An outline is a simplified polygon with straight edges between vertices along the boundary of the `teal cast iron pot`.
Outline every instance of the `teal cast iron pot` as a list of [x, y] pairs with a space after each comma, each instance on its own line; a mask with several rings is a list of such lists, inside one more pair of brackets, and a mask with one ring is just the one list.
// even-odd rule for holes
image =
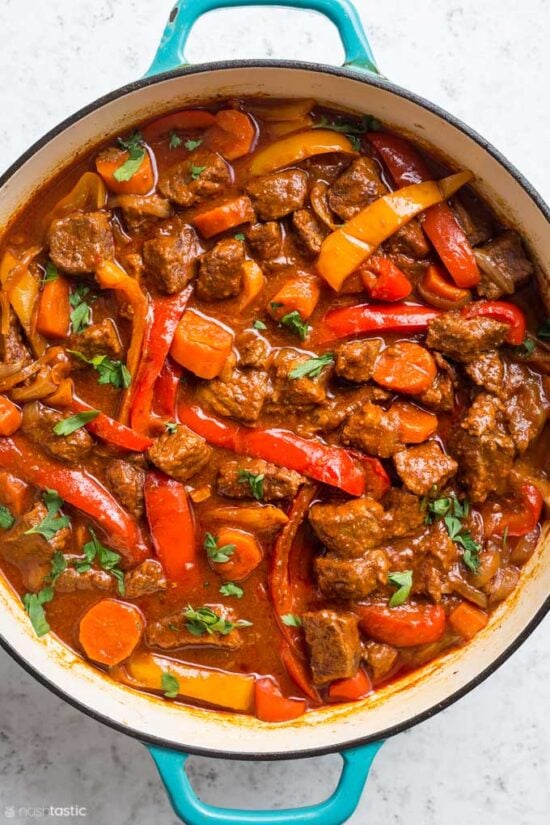
[[[453, 651], [411, 675], [354, 704], [316, 710], [295, 721], [271, 726], [254, 718], [175, 705], [115, 683], [90, 666], [53, 636], [37, 638], [7, 583], [0, 581], [1, 640], [5, 648], [32, 674], [60, 696], [94, 718], [144, 742], [150, 750], [178, 816], [191, 825], [234, 823], [254, 825], [295, 822], [319, 825], [337, 825], [350, 817], [358, 802], [372, 761], [384, 739], [416, 724], [449, 705], [489, 675], [524, 641], [550, 608], [550, 541], [544, 528], [537, 550], [525, 569], [515, 595], [493, 613], [489, 625], [464, 649]], [[372, 114], [459, 168], [470, 168], [476, 176], [476, 189], [519, 228], [536, 262], [543, 297], [550, 293], [550, 240], [547, 206], [520, 173], [480, 136], [439, 108], [380, 76], [356, 11], [348, 0], [179, 0], [173, 8], [153, 64], [144, 78], [111, 93], [73, 115], [33, 146], [0, 178], [0, 225], [6, 225], [34, 191], [82, 151], [146, 118], [210, 100], [254, 95], [311, 98], [334, 108]], [[183, 53], [190, 30], [199, 16], [218, 7], [248, 6], [282, 5], [321, 12], [336, 24], [345, 48], [346, 60], [343, 68], [290, 61], [232, 61], [188, 66]], [[183, 767], [188, 754], [241, 759], [265, 760], [307, 757], [339, 751], [344, 762], [341, 778], [335, 793], [323, 803], [295, 810], [243, 811], [214, 808], [196, 798]]]

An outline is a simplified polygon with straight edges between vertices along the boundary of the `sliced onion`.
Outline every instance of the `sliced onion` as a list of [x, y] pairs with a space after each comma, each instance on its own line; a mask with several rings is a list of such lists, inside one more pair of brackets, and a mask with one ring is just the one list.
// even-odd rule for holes
[[14, 401], [23, 402], [42, 399], [50, 395], [56, 390], [58, 385], [52, 380], [51, 375], [52, 369], [47, 365], [42, 367], [35, 380], [32, 384], [24, 387], [17, 387], [11, 391], [11, 397]]
[[316, 105], [314, 99], [297, 99], [279, 103], [265, 102], [255, 103], [249, 106], [249, 112], [267, 122], [290, 121], [300, 120], [306, 117]]
[[452, 310], [461, 308], [471, 301], [471, 296], [465, 296], [464, 298], [457, 301], [453, 301], [434, 294], [434, 293], [424, 287], [420, 279], [416, 286], [416, 291], [422, 298], [426, 302], [431, 305], [444, 310]]
[[13, 363], [0, 364], [0, 381], [8, 378], [14, 375], [19, 372], [22, 368], [25, 360], [21, 360]]
[[47, 399], [49, 404], [61, 407], [70, 407], [73, 401], [74, 389], [74, 385], [72, 380], [66, 377], [59, 385], [51, 395], [49, 395]]
[[508, 275], [497, 265], [491, 260], [491, 255], [485, 252], [481, 249], [475, 249], [474, 254], [479, 267], [483, 274], [505, 294], [513, 294], [515, 290], [515, 284], [512, 276]]
[[524, 536], [520, 537], [516, 543], [510, 554], [510, 562], [515, 565], [522, 565], [526, 563], [532, 555], [538, 542], [540, 531], [538, 525], [537, 528]]
[[448, 575], [453, 591], [457, 593], [465, 599], [473, 603], [482, 608], [486, 608], [488, 604], [488, 600], [486, 594], [467, 582], [461, 575], [456, 572], [454, 572]]
[[313, 186], [310, 193], [310, 199], [311, 205], [315, 213], [320, 220], [333, 231], [339, 228], [340, 224], [336, 223], [328, 204], [327, 192], [330, 185], [323, 181], [317, 181]]
[[477, 573], [469, 575], [470, 583], [475, 587], [482, 587], [488, 583], [496, 574], [500, 566], [501, 562], [500, 553], [495, 549], [491, 549], [480, 554], [479, 558], [480, 564]]
[[117, 207], [131, 211], [133, 210], [147, 216], [162, 218], [169, 218], [172, 210], [170, 201], [155, 195], [143, 196], [126, 194], [111, 198], [109, 202], [109, 207], [115, 208]]
[[44, 355], [30, 364], [13, 372], [10, 370], [14, 366], [20, 367], [21, 362], [15, 365], [6, 365], [9, 369], [2, 375], [2, 371], [6, 367], [0, 367], [0, 392], [5, 392], [25, 381], [33, 375], [41, 370], [44, 365], [58, 361], [62, 358], [68, 359], [62, 347], [53, 347], [48, 349]]

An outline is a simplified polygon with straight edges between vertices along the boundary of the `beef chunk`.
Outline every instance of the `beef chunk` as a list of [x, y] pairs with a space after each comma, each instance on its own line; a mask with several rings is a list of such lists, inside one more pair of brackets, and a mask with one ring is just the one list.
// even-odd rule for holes
[[366, 385], [360, 387], [343, 389], [331, 398], [327, 399], [325, 403], [315, 408], [306, 421], [301, 425], [301, 429], [306, 432], [330, 432], [339, 426], [355, 412], [363, 407], [365, 403], [372, 401], [380, 401], [389, 400], [391, 394], [379, 387]]
[[160, 174], [158, 184], [161, 194], [182, 207], [189, 207], [221, 193], [226, 185], [231, 182], [231, 173], [229, 167], [219, 155], [201, 146], [189, 154], [187, 158], [170, 167]]
[[47, 540], [39, 533], [28, 534], [29, 530], [38, 526], [47, 517], [47, 507], [41, 502], [37, 502], [10, 530], [3, 533], [0, 545], [0, 552], [5, 560], [18, 568], [22, 575], [24, 585], [28, 590], [35, 591], [40, 590], [44, 585], [44, 579], [50, 572], [51, 557], [55, 551], [62, 551], [70, 539], [70, 527], [64, 527], [57, 531], [51, 540]]
[[85, 213], [76, 212], [62, 218], [53, 221], [48, 232], [49, 254], [53, 263], [66, 273], [76, 275], [93, 272], [102, 261], [114, 258], [115, 252], [114, 241], [108, 214], [98, 211]]
[[400, 478], [409, 490], [418, 495], [427, 495], [435, 487], [439, 489], [443, 488], [447, 481], [456, 473], [458, 466], [456, 461], [444, 453], [435, 441], [430, 441], [399, 451], [394, 457], [394, 462]]
[[131, 463], [122, 459], [113, 459], [108, 466], [106, 473], [106, 481], [109, 487], [125, 507], [138, 519], [142, 518], [144, 511], [144, 497], [145, 471]]
[[269, 390], [269, 383], [267, 373], [262, 370], [253, 369], [242, 371], [235, 369], [229, 378], [216, 378], [201, 386], [198, 393], [200, 399], [216, 413], [225, 417], [232, 417], [245, 422], [252, 422], [257, 420], [260, 415]]
[[387, 190], [380, 178], [379, 170], [374, 161], [370, 158], [364, 156], [354, 160], [351, 164], [337, 179], [332, 185], [329, 191], [328, 198], [329, 208], [341, 218], [346, 221], [352, 218], [367, 205], [385, 194]]
[[272, 379], [273, 389], [271, 399], [274, 405], [281, 408], [290, 407], [305, 407], [323, 403], [326, 398], [326, 385], [330, 375], [330, 369], [324, 368], [318, 376], [312, 378], [308, 376], [297, 378], [291, 377], [292, 371], [305, 362], [310, 360], [311, 356], [297, 351], [291, 348], [281, 348], [275, 355], [272, 362]]
[[108, 592], [114, 591], [116, 582], [114, 578], [108, 572], [94, 568], [80, 573], [75, 568], [67, 567], [59, 576], [56, 580], [55, 587], [56, 592], [65, 593], [70, 593], [82, 591], [98, 590]]
[[430, 248], [423, 231], [417, 220], [413, 220], [402, 227], [389, 238], [385, 245], [386, 251], [391, 255], [396, 257], [398, 263], [401, 263], [401, 258], [417, 260], [427, 257], [430, 253]]
[[154, 559], [147, 559], [132, 570], [127, 572], [124, 577], [125, 598], [137, 598], [166, 590], [167, 583], [163, 568], [160, 562]]
[[320, 224], [313, 212], [307, 209], [299, 209], [292, 215], [292, 225], [300, 246], [302, 250], [311, 256], [317, 256], [320, 251], [322, 243], [327, 234], [327, 230]]
[[505, 371], [504, 363], [497, 351], [490, 351], [483, 354], [466, 364], [464, 369], [469, 378], [478, 386], [500, 396], [504, 385]]
[[424, 523], [425, 513], [421, 501], [417, 496], [399, 488], [392, 487], [385, 496], [383, 502], [385, 511], [381, 521], [385, 538], [390, 539], [414, 535]]
[[362, 340], [345, 342], [339, 345], [335, 350], [335, 371], [338, 376], [353, 382], [365, 382], [371, 378], [374, 368], [375, 362], [381, 348], [381, 340], [375, 338]]
[[167, 294], [172, 294], [182, 291], [195, 273], [200, 249], [196, 233], [192, 227], [177, 221], [173, 221], [163, 227], [162, 233], [146, 241], [143, 246], [143, 259], [146, 273], [148, 277], [160, 291]]
[[316, 558], [314, 564], [318, 584], [321, 591], [327, 598], [358, 600], [368, 597], [380, 585], [386, 585], [389, 568], [389, 560], [384, 550], [380, 549], [368, 551], [363, 557], [352, 559], [343, 559], [330, 554]]
[[520, 571], [512, 565], [508, 565], [499, 569], [493, 579], [484, 588], [488, 596], [489, 604], [492, 606], [506, 599], [514, 590], [518, 582], [520, 575]]
[[494, 232], [494, 222], [489, 210], [485, 207], [483, 203], [470, 193], [467, 189], [463, 189], [459, 194], [454, 196], [453, 201], [453, 209], [460, 224], [472, 246], [476, 246], [490, 239]]
[[368, 497], [364, 497], [341, 503], [314, 503], [310, 509], [308, 516], [311, 525], [316, 535], [325, 546], [337, 556], [345, 558], [356, 558], [362, 556], [366, 550], [379, 546], [384, 538], [384, 531], [382, 525], [384, 510], [380, 503]]
[[422, 393], [416, 396], [416, 400], [426, 407], [436, 411], [449, 412], [454, 409], [455, 401], [455, 387], [457, 383], [456, 369], [439, 353], [435, 352], [433, 355], [439, 369], [432, 385]]
[[477, 289], [478, 293], [483, 296], [492, 299], [498, 298], [505, 294], [513, 294], [517, 288], [530, 278], [534, 271], [534, 266], [525, 253], [519, 234], [511, 230], [504, 233], [483, 246], [477, 248], [474, 253], [482, 276], [481, 282]]
[[291, 169], [271, 173], [251, 180], [245, 188], [252, 200], [259, 219], [266, 221], [276, 220], [283, 217], [304, 206], [307, 195], [307, 174], [301, 169]]
[[110, 201], [108, 206], [120, 208], [122, 212], [125, 226], [130, 231], [138, 230], [152, 220], [165, 219], [170, 217], [172, 208], [169, 200], [162, 198], [155, 194], [143, 196], [139, 195], [126, 194], [120, 195]]
[[254, 330], [249, 329], [237, 334], [235, 338], [235, 345], [238, 351], [239, 357], [239, 366], [244, 367], [266, 368], [270, 346], [266, 339], [261, 336]]
[[525, 452], [530, 443], [537, 437], [542, 430], [547, 420], [549, 410], [547, 398], [542, 391], [540, 384], [531, 378], [524, 381], [508, 398], [504, 399], [504, 409], [507, 426], [517, 449], [521, 453]]
[[33, 360], [30, 350], [24, 341], [22, 331], [20, 325], [14, 312], [10, 306], [8, 320], [8, 329], [6, 335], [0, 335], [0, 361], [5, 364], [13, 364], [21, 362], [24, 367]]
[[504, 342], [509, 330], [508, 325], [485, 317], [464, 318], [458, 311], [452, 311], [440, 315], [429, 322], [426, 343], [428, 348], [440, 351], [454, 360], [467, 362], [474, 359], [482, 353], [493, 350]]
[[367, 402], [356, 412], [349, 417], [342, 430], [342, 439], [343, 443], [360, 449], [370, 454], [385, 458], [389, 457], [402, 447], [399, 434], [400, 426], [398, 417], [391, 410], [387, 411], [373, 403]]
[[79, 428], [69, 435], [64, 436], [55, 434], [53, 428], [60, 422], [70, 417], [58, 411], [43, 405], [36, 401], [26, 404], [23, 408], [22, 425], [21, 429], [28, 439], [55, 458], [72, 463], [81, 462], [90, 452], [94, 443], [92, 438], [85, 428]]
[[309, 650], [313, 681], [318, 686], [323, 686], [337, 679], [350, 678], [356, 674], [359, 664], [361, 648], [357, 624], [357, 617], [351, 614], [338, 612], [330, 610], [321, 610], [303, 614], [303, 623], [306, 641]]
[[380, 681], [391, 672], [397, 662], [399, 654], [398, 649], [386, 644], [369, 640], [363, 643], [363, 652], [362, 656], [367, 665], [375, 683]]
[[483, 502], [491, 491], [503, 493], [511, 469], [515, 450], [513, 441], [505, 427], [504, 407], [501, 401], [494, 396], [484, 393], [479, 393], [453, 434], [450, 443], [450, 450], [459, 463], [459, 477], [469, 490], [470, 497], [474, 503]]
[[[270, 463], [260, 459], [244, 458], [223, 462], [219, 468], [217, 482], [217, 490], [219, 494], [234, 498], [260, 498], [264, 501], [275, 501], [294, 497], [301, 485], [305, 482], [305, 478], [297, 472]], [[262, 495], [257, 497], [253, 494], [251, 485], [248, 480], [248, 474], [252, 474], [257, 477], [261, 476]]]
[[246, 229], [245, 234], [246, 240], [255, 256], [260, 259], [260, 262], [267, 262], [277, 258], [282, 254], [283, 246], [283, 236], [281, 227], [279, 223], [275, 221], [269, 221], [265, 223], [256, 223]]
[[122, 347], [117, 328], [114, 323], [109, 317], [99, 323], [91, 325], [75, 336], [71, 340], [71, 347], [76, 350], [89, 359], [99, 356], [105, 355], [113, 359], [119, 359], [122, 353]]
[[151, 447], [147, 451], [147, 456], [149, 460], [165, 473], [181, 482], [185, 482], [197, 473], [210, 461], [212, 449], [203, 438], [182, 425], [178, 425], [174, 433], [166, 432], [156, 439]]
[[213, 248], [202, 257], [199, 273], [196, 285], [196, 293], [199, 298], [206, 301], [221, 300], [238, 295], [241, 289], [242, 279], [242, 267], [245, 259], [244, 246], [242, 242], [232, 238], [227, 238], [217, 242]]
[[[148, 645], [168, 650], [186, 647], [197, 647], [218, 648], [229, 652], [238, 649], [242, 643], [241, 635], [237, 629], [231, 630], [228, 634], [224, 635], [217, 633], [198, 635], [193, 634], [187, 627], [188, 621], [185, 615], [185, 609], [155, 621], [148, 623], [145, 635]], [[223, 607], [219, 605], [207, 605], [217, 614], [229, 620], [233, 620], [232, 615]]]

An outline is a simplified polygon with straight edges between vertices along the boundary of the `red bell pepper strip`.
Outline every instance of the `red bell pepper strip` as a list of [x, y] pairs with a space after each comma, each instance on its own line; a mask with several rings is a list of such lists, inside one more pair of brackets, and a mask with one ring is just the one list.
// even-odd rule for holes
[[142, 354], [131, 398], [130, 421], [132, 428], [143, 434], [147, 434], [153, 424], [152, 409], [154, 386], [168, 355], [176, 329], [192, 291], [192, 286], [177, 295], [155, 298], [152, 303], [151, 318], [146, 330]]
[[354, 456], [362, 465], [365, 471], [365, 489], [364, 493], [374, 499], [380, 500], [390, 488], [391, 482], [387, 472], [380, 461], [359, 451], [349, 450], [350, 454]]
[[359, 700], [372, 692], [372, 685], [369, 677], [363, 668], [359, 668], [355, 676], [348, 678], [336, 680], [330, 684], [327, 693], [330, 700], [334, 701], [349, 702]]
[[406, 647], [432, 643], [438, 641], [444, 633], [446, 622], [445, 612], [442, 605], [427, 604], [410, 605], [406, 604], [391, 608], [383, 605], [357, 606], [356, 611], [360, 618], [360, 628], [370, 637], [381, 642], [398, 647]]
[[[441, 203], [433, 206], [426, 210], [422, 223], [422, 227], [433, 244], [439, 256], [457, 285], [464, 288], [475, 286], [480, 280], [480, 274], [472, 248], [454, 213], [447, 203]], [[395, 184], [400, 187], [415, 183], [431, 180], [433, 176], [421, 156], [409, 142], [398, 136], [380, 132], [368, 133], [368, 139], [377, 150], [388, 169]]]
[[281, 722], [290, 721], [303, 715], [307, 708], [307, 701], [302, 698], [290, 698], [283, 695], [280, 688], [272, 676], [257, 678], [255, 684], [255, 706], [257, 718], [265, 722]]
[[440, 314], [440, 310], [424, 306], [401, 304], [396, 304], [391, 306], [371, 304], [359, 304], [335, 309], [327, 313], [323, 320], [323, 327], [322, 340], [327, 341], [341, 338], [356, 334], [385, 331], [390, 332], [416, 333], [426, 331], [429, 322]]
[[317, 704], [321, 704], [321, 699], [318, 692], [311, 682], [311, 675], [306, 664], [290, 646], [287, 641], [282, 640], [280, 648], [280, 657], [282, 662], [290, 677], [306, 696], [313, 702]]
[[525, 314], [519, 307], [509, 302], [496, 300], [494, 301], [475, 301], [463, 308], [462, 315], [467, 318], [480, 317], [487, 317], [492, 319], [509, 325], [510, 329], [506, 339], [507, 342], [514, 345], [520, 345], [525, 340], [526, 322]]
[[155, 413], [161, 416], [165, 416], [173, 420], [176, 416], [177, 395], [183, 370], [180, 365], [169, 358], [165, 362], [160, 374], [157, 379], [154, 388], [154, 395], [153, 408]]
[[372, 256], [360, 269], [362, 281], [370, 296], [375, 300], [391, 302], [401, 301], [410, 295], [412, 291], [412, 284], [406, 276], [390, 259], [383, 256]]
[[171, 132], [178, 131], [184, 132], [193, 130], [204, 129], [215, 124], [216, 120], [213, 114], [205, 110], [184, 110], [166, 115], [157, 119], [145, 126], [142, 130], [144, 137], [147, 142], [154, 142], [165, 136], [168, 136]]
[[538, 488], [531, 484], [521, 484], [519, 491], [519, 499], [517, 508], [511, 508], [500, 513], [490, 515], [487, 521], [488, 535], [496, 535], [501, 536], [505, 533], [510, 536], [525, 536], [536, 528], [541, 516], [543, 504], [543, 498]]
[[52, 459], [41, 455], [23, 440], [4, 438], [0, 440], [0, 468], [8, 470], [24, 481], [43, 489], [50, 488], [54, 489], [64, 501], [88, 515], [105, 531], [109, 544], [120, 553], [129, 565], [136, 565], [150, 555], [137, 522], [95, 478], [85, 471], [67, 467]]
[[[151, 439], [136, 432], [128, 427], [100, 412], [96, 418], [86, 424], [86, 428], [94, 435], [111, 444], [130, 451], [143, 452], [154, 442]], [[75, 412], [92, 411], [94, 408], [74, 395], [71, 405], [71, 409]]]
[[196, 560], [195, 524], [187, 493], [183, 484], [159, 472], [153, 471], [147, 474], [145, 485], [145, 502], [147, 517], [155, 550], [170, 580], [182, 583], [191, 583], [197, 575]]
[[199, 407], [180, 404], [178, 410], [179, 421], [203, 437], [211, 444], [241, 454], [266, 460], [297, 471], [317, 481], [325, 483], [343, 490], [351, 495], [361, 496], [366, 488], [365, 470], [347, 450], [315, 440], [302, 438], [288, 431], [281, 429], [253, 429], [223, 421], [202, 411]]

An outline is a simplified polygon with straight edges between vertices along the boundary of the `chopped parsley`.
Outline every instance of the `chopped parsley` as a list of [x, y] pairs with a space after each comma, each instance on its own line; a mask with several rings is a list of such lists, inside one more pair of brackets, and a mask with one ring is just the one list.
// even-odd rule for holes
[[463, 548], [462, 562], [474, 573], [478, 571], [480, 562], [479, 558], [480, 546], [473, 538], [470, 531], [463, 527], [463, 519], [467, 518], [470, 512], [470, 506], [467, 499], [460, 500], [453, 494], [452, 496], [440, 498], [427, 502], [425, 523], [430, 524], [442, 517], [450, 539]]
[[202, 139], [187, 139], [184, 144], [185, 148], [189, 151], [193, 151], [201, 145], [203, 141]]
[[117, 181], [121, 182], [130, 180], [137, 172], [140, 168], [145, 157], [146, 151], [143, 142], [143, 137], [139, 131], [135, 131], [126, 139], [120, 138], [116, 139], [120, 146], [128, 152], [128, 159], [119, 167], [113, 172], [113, 176]]
[[252, 626], [252, 622], [245, 620], [239, 620], [232, 622], [226, 619], [214, 611], [209, 607], [204, 606], [196, 609], [189, 605], [184, 611], [184, 615], [187, 620], [185, 626], [188, 631], [193, 635], [198, 636], [202, 636], [206, 634], [212, 635], [216, 633], [223, 635], [228, 635], [233, 630], [237, 628], [248, 627]]
[[166, 423], [165, 427], [166, 431], [169, 435], [173, 435], [177, 432], [178, 426], [179, 425], [175, 422], [170, 421]]
[[245, 237], [244, 233], [238, 233], [234, 235], [234, 239], [238, 240], [239, 241], [245, 241]]
[[172, 674], [168, 672], [163, 672], [161, 678], [161, 686], [163, 693], [166, 698], [176, 698], [179, 692], [179, 682], [177, 678]]
[[127, 367], [122, 361], [110, 358], [106, 355], [100, 355], [88, 358], [81, 352], [74, 350], [67, 350], [73, 355], [94, 368], [98, 374], [98, 383], [104, 385], [111, 384], [118, 389], [127, 388], [131, 385], [131, 375]]
[[22, 601], [25, 609], [29, 616], [32, 625], [38, 637], [41, 637], [49, 633], [50, 627], [46, 617], [43, 605], [53, 599], [54, 593], [53, 587], [48, 586], [36, 593], [25, 593], [22, 597]]
[[263, 473], [255, 474], [248, 470], [239, 470], [238, 483], [241, 484], [248, 484], [253, 497], [260, 501], [263, 499], [264, 491], [263, 484], [265, 476]]
[[519, 357], [525, 358], [532, 354], [536, 346], [535, 341], [531, 338], [526, 338], [523, 343], [513, 348], [515, 355]]
[[323, 369], [327, 366], [334, 364], [334, 357], [332, 353], [327, 353], [322, 355], [312, 358], [299, 365], [290, 371], [289, 376], [292, 379], [299, 379], [305, 377], [313, 378], [318, 377]]
[[298, 615], [290, 613], [286, 613], [288, 614], [281, 615], [281, 620], [284, 625], [290, 627], [295, 627], [297, 628], [302, 626], [302, 620]]
[[170, 132], [169, 143], [169, 148], [172, 149], [178, 148], [182, 144], [182, 140], [180, 136], [173, 130]]
[[58, 422], [53, 428], [53, 432], [59, 436], [67, 436], [71, 434], [99, 416], [100, 412], [97, 410], [90, 410], [74, 414]]
[[80, 333], [91, 324], [91, 309], [85, 298], [90, 292], [90, 288], [79, 282], [73, 290], [70, 296], [69, 300], [72, 310], [70, 314], [72, 329], [73, 333]]
[[67, 560], [61, 551], [55, 551], [51, 560], [51, 569], [50, 573], [47, 577], [47, 579], [51, 584], [55, 584], [60, 575], [67, 569]]
[[262, 320], [258, 319], [256, 320], [255, 320], [253, 324], [253, 328], [256, 330], [263, 331], [267, 329], [267, 326]]
[[93, 529], [89, 528], [91, 540], [84, 545], [83, 550], [84, 558], [74, 561], [74, 567], [78, 573], [84, 573], [90, 570], [94, 562], [97, 561], [101, 569], [111, 574], [117, 580], [117, 588], [120, 595], [124, 595], [125, 591], [124, 578], [124, 572], [118, 567], [121, 560], [121, 555], [104, 546], [97, 537]]
[[389, 604], [390, 608], [398, 606], [404, 603], [409, 597], [412, 586], [412, 579], [413, 575], [412, 570], [407, 570], [400, 572], [390, 572], [388, 575], [388, 583], [398, 588], [390, 599]]
[[219, 587], [219, 593], [224, 596], [231, 597], [235, 597], [239, 599], [243, 598], [244, 592], [243, 588], [232, 582], [227, 582]]
[[[309, 326], [306, 321], [303, 320], [300, 314], [297, 310], [295, 310], [286, 314], [280, 319], [280, 324], [287, 327], [291, 332], [297, 335], [301, 340], [305, 340], [309, 332]], [[272, 308], [274, 305], [272, 302]]]
[[537, 337], [542, 340], [546, 340], [550, 339], [550, 318], [548, 318], [539, 326], [537, 333]]
[[48, 489], [42, 495], [43, 501], [47, 509], [47, 513], [43, 520], [37, 525], [31, 528], [25, 532], [26, 535], [37, 534], [42, 535], [47, 541], [51, 541], [58, 531], [70, 525], [70, 519], [66, 516], [59, 515], [59, 511], [63, 505], [63, 501], [54, 490]]
[[0, 528], [6, 530], [12, 527], [15, 522], [15, 518], [10, 511], [5, 505], [0, 505]]
[[370, 131], [378, 131], [382, 128], [380, 121], [371, 115], [368, 114], [363, 116], [360, 122], [346, 121], [343, 117], [336, 116], [332, 118], [322, 115], [312, 128], [317, 129], [321, 128], [344, 133], [350, 140], [354, 149], [358, 151], [361, 147], [360, 136]]
[[229, 561], [236, 549], [236, 545], [232, 544], [223, 545], [222, 547], [218, 547], [218, 540], [215, 536], [208, 532], [206, 532], [204, 540], [204, 549], [206, 550], [208, 559], [214, 563], [225, 563]]
[[42, 279], [42, 283], [46, 283], [57, 280], [59, 276], [58, 270], [56, 266], [52, 261], [48, 261], [45, 267], [45, 271]]
[[191, 165], [190, 170], [190, 172], [192, 180], [197, 180], [204, 171], [206, 168], [206, 166], [201, 166]]

